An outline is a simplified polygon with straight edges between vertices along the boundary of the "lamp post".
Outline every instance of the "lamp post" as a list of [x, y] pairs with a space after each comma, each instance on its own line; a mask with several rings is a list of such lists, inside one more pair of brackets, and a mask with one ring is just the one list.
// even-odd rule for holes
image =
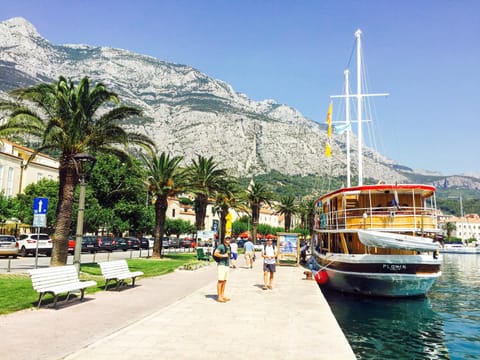
[[86, 177], [90, 174], [96, 162], [96, 158], [91, 155], [86, 153], [78, 153], [73, 156], [73, 160], [77, 174], [79, 178], [80, 184], [79, 200], [77, 220], [76, 234], [76, 238], [73, 263], [76, 268], [78, 273], [80, 272], [80, 257], [82, 245], [85, 200]]

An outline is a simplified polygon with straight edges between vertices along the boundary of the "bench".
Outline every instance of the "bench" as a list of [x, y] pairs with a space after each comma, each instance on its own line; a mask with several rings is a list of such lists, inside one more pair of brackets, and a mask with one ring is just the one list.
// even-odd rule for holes
[[132, 280], [132, 287], [136, 286], [135, 285], [135, 279], [139, 276], [144, 275], [144, 273], [140, 271], [131, 272], [128, 267], [126, 260], [114, 260], [116, 261], [105, 262], [99, 263], [102, 273], [106, 281], [105, 286], [105, 290], [107, 290], [110, 280], [115, 280], [117, 284], [116, 288], [118, 291], [120, 284], [125, 284], [125, 280], [131, 278]]
[[33, 288], [39, 293], [38, 308], [40, 308], [44, 295], [50, 292], [54, 297], [54, 307], [57, 307], [58, 296], [63, 293], [67, 293], [66, 303], [67, 302], [72, 292], [81, 292], [81, 299], [83, 301], [85, 289], [89, 287], [98, 285], [95, 281], [80, 281], [78, 275], [76, 267], [72, 265], [68, 265], [66, 266], [53, 267], [30, 270], [28, 271], [31, 277]]

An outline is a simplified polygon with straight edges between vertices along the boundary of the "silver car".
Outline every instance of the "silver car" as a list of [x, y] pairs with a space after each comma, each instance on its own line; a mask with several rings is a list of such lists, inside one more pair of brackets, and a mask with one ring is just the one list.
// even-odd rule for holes
[[10, 235], [0, 235], [0, 256], [11, 256], [15, 259], [18, 255], [19, 250], [18, 249], [18, 242], [17, 242], [15, 237]]

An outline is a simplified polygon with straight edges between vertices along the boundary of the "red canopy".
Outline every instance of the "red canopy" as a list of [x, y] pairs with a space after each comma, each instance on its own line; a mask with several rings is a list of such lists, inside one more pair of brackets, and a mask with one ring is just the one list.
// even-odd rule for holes
[[248, 232], [244, 232], [240, 234], [239, 237], [242, 238], [249, 238], [250, 236], [250, 234]]
[[267, 239], [276, 239], [276, 236], [271, 234], [268, 234], [264, 237]]

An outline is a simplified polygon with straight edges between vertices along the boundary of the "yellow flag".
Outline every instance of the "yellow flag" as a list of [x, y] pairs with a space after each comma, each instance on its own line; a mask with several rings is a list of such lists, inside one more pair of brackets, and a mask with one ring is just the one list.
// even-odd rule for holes
[[225, 230], [225, 235], [227, 236], [231, 236], [232, 234], [232, 215], [231, 213], [227, 213], [226, 218], [225, 216], [226, 221]]
[[326, 122], [328, 126], [327, 134], [328, 138], [330, 138], [332, 134], [332, 102], [330, 102], [328, 109]]
[[328, 109], [326, 122], [328, 126], [327, 135], [327, 141], [325, 151], [325, 155], [328, 157], [332, 156], [331, 155], [331, 146], [332, 126], [332, 102], [330, 102]]
[[327, 142], [325, 150], [325, 155], [328, 157], [332, 156], [331, 155], [331, 147], [329, 143], [330, 142]]

